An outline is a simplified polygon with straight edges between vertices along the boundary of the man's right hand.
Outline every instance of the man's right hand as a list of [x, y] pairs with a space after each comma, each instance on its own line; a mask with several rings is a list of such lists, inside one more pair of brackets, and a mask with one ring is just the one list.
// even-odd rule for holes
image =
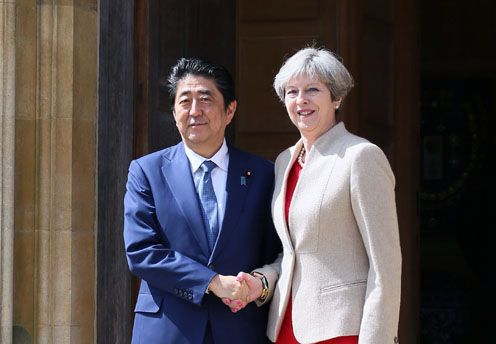
[[228, 276], [217, 274], [212, 280], [209, 285], [209, 290], [221, 299], [238, 300], [244, 303], [248, 303], [250, 296], [250, 291], [247, 285], [244, 281], [238, 281], [236, 276]]
[[260, 278], [254, 276], [248, 273], [241, 272], [236, 276], [236, 280], [240, 282], [246, 286], [247, 294], [245, 299], [222, 298], [222, 300], [231, 310], [234, 313], [242, 309], [249, 303], [259, 298], [262, 293], [263, 285]]

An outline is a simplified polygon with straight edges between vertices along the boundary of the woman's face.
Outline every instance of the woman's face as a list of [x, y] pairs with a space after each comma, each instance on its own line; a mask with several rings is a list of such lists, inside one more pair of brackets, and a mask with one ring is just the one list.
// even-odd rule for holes
[[329, 90], [326, 85], [316, 78], [313, 78], [303, 75], [294, 78], [289, 81], [285, 88], [285, 105], [289, 116], [294, 125], [298, 128], [302, 136], [315, 140], [332, 127], [336, 123], [335, 112], [341, 101], [340, 99], [333, 101]]

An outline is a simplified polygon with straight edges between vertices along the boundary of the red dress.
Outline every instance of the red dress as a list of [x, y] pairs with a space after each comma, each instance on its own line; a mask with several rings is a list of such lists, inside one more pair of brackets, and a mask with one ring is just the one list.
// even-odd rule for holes
[[[276, 341], [276, 344], [299, 344], [294, 335], [292, 323], [292, 301], [290, 297], [279, 335]], [[298, 162], [296, 161], [290, 171], [287, 182], [287, 186], [285, 202], [285, 214], [286, 220], [288, 223], [290, 205], [295, 188], [302, 168]], [[358, 336], [342, 336], [320, 342], [322, 344], [358, 344]]]

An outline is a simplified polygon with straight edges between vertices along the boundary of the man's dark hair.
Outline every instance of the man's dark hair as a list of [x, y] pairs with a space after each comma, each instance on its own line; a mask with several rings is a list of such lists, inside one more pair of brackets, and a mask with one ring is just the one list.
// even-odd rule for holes
[[232, 101], [236, 100], [234, 82], [230, 74], [226, 68], [220, 65], [216, 64], [197, 58], [180, 58], [174, 66], [172, 67], [171, 72], [167, 80], [167, 86], [172, 109], [173, 109], [176, 95], [178, 82], [182, 79], [190, 75], [195, 76], [200, 76], [212, 80], [224, 98], [224, 104], [226, 109]]

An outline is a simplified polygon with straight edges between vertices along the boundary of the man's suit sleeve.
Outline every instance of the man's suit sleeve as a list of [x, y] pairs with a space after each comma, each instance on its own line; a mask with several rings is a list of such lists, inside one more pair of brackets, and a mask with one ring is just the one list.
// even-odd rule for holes
[[134, 161], [130, 164], [124, 200], [124, 240], [128, 264], [132, 273], [144, 280], [153, 287], [175, 295], [196, 304], [201, 303], [209, 283], [216, 273], [200, 263], [191, 258], [171, 249], [168, 240], [160, 229], [157, 220], [154, 198], [148, 181], [141, 167], [138, 162]]

